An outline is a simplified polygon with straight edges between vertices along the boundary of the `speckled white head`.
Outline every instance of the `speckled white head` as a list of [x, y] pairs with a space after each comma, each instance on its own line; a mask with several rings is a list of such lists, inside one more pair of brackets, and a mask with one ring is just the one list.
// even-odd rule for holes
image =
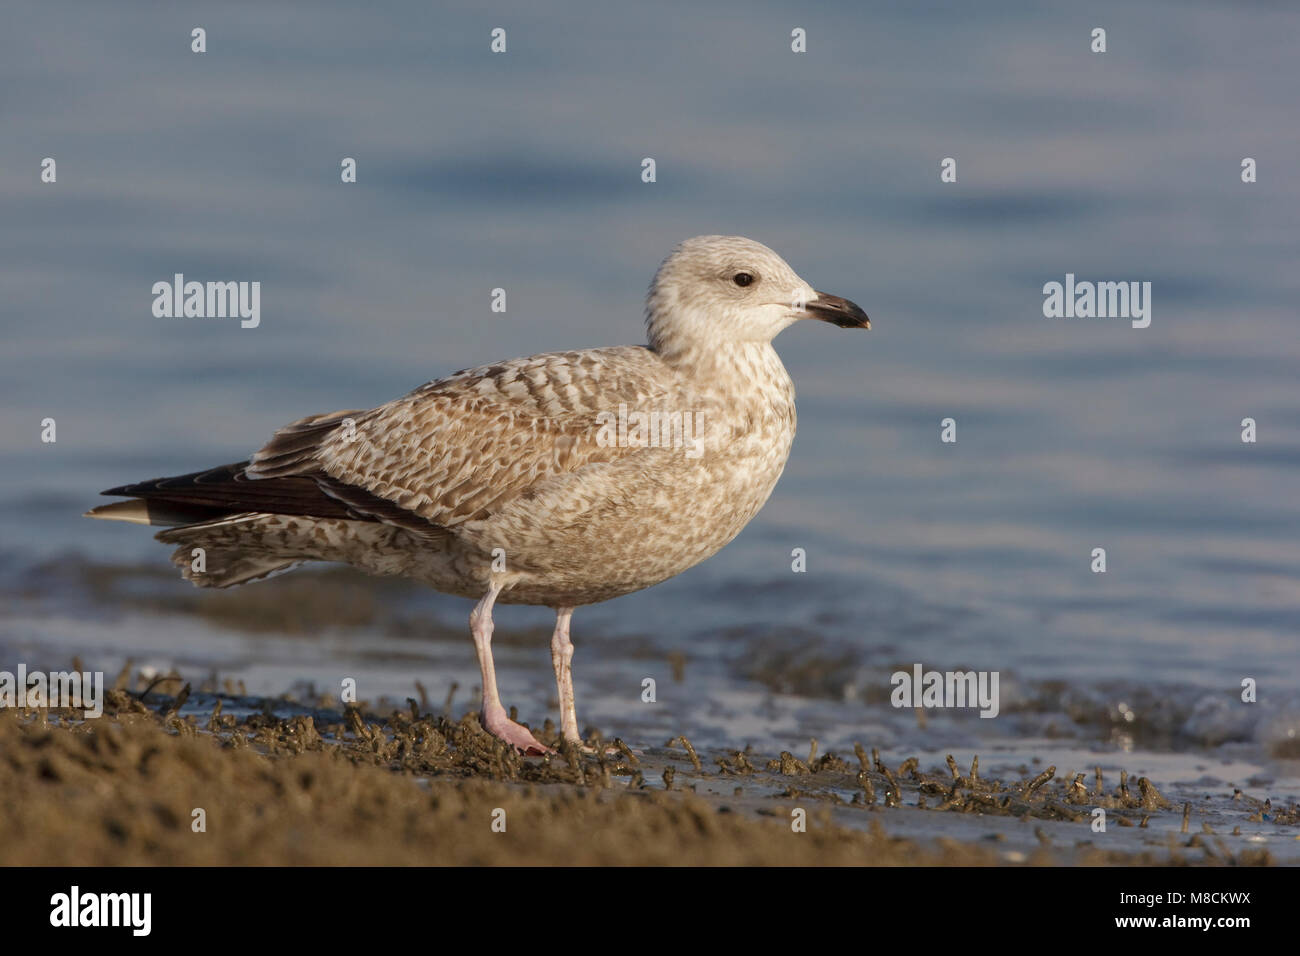
[[742, 342], [769, 342], [793, 322], [806, 318], [818, 318], [843, 327], [870, 328], [870, 321], [861, 309], [847, 300], [814, 290], [778, 254], [759, 242], [740, 236], [699, 236], [680, 243], [659, 267], [647, 297], [646, 320], [649, 345], [658, 352], [667, 354]]

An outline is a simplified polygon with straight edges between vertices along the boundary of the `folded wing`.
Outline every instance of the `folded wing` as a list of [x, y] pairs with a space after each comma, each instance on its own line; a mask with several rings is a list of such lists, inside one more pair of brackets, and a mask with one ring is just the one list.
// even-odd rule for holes
[[547, 479], [626, 455], [633, 450], [600, 440], [600, 413], [618, 414], [618, 403], [641, 409], [661, 404], [669, 392], [668, 373], [653, 352], [643, 348], [613, 348], [541, 355], [457, 373], [369, 411], [314, 416], [284, 427], [253, 456], [244, 473], [251, 484], [308, 479], [350, 512], [392, 523], [408, 524], [415, 520], [444, 529], [485, 517]]

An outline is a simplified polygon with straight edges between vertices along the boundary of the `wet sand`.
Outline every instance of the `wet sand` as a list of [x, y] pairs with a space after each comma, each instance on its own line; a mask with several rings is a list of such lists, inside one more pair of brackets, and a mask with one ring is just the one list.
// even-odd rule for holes
[[[326, 709], [298, 702], [177, 689], [174, 698], [158, 692], [173, 685], [122, 677], [98, 720], [80, 721], [60, 711], [0, 711], [0, 864], [55, 865], [493, 865], [748, 865], [1255, 864], [1275, 863], [1270, 854], [1190, 822], [1190, 807], [1173, 806], [1148, 780], [1039, 772], [1014, 781], [985, 778], [975, 766], [923, 767], [914, 757], [892, 767], [861, 745], [855, 754], [810, 753], [698, 752], [681, 737], [657, 746], [589, 738], [594, 754], [569, 747], [549, 758], [522, 758], [482, 732], [473, 713], [455, 720], [430, 714], [427, 700], [378, 716], [364, 706]], [[1106, 808], [1110, 828], [1140, 828], [1150, 832], [1141, 850], [1117, 851], [1089, 826], [1094, 807]], [[1297, 826], [1297, 812], [1261, 805], [1257, 813], [1280, 826]], [[904, 837], [920, 818], [941, 821], [938, 837]], [[549, 720], [538, 736], [560, 745]]]

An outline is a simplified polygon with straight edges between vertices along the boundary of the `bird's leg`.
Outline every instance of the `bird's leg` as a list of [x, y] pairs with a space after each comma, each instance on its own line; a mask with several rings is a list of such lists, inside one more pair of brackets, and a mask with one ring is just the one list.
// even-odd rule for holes
[[491, 613], [495, 601], [502, 588], [495, 582], [470, 615], [471, 632], [475, 642], [481, 671], [482, 685], [482, 701], [481, 718], [483, 726], [488, 732], [511, 745], [524, 754], [545, 754], [554, 752], [536, 740], [528, 729], [511, 720], [501, 702], [499, 696], [490, 644], [493, 628]]
[[583, 742], [578, 730], [571, 668], [571, 662], [574, 651], [569, 635], [569, 624], [574, 609], [570, 607], [555, 608], [557, 616], [551, 646], [552, 660], [555, 673], [560, 704], [562, 733], [564, 738], [580, 746]]

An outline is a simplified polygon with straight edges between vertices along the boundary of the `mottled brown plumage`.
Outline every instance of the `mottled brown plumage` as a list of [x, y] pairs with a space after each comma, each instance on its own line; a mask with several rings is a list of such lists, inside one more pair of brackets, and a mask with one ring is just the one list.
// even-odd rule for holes
[[[794, 388], [770, 340], [799, 317], [818, 317], [844, 327], [869, 327], [865, 314], [848, 301], [813, 291], [771, 250], [746, 238], [713, 236], [685, 241], [660, 267], [647, 300], [648, 345], [532, 355], [457, 373], [374, 409], [312, 416], [282, 428], [247, 463], [112, 490], [145, 501], [137, 510], [118, 504], [95, 510], [95, 516], [189, 521], [157, 535], [177, 547], [173, 559], [197, 586], [231, 587], [307, 561], [343, 561], [374, 573], [407, 575], [444, 592], [482, 599], [472, 620], [484, 670], [484, 720], [489, 729], [527, 751], [541, 748], [524, 729], [503, 719], [490, 666], [490, 611], [494, 601], [551, 606], [559, 611], [553, 653], [567, 737], [577, 736], [568, 666], [568, 617], [571, 609], [650, 587], [713, 555], [738, 533], [766, 501], [782, 471], [795, 433]], [[206, 568], [192, 570], [194, 548], [205, 549]]]

